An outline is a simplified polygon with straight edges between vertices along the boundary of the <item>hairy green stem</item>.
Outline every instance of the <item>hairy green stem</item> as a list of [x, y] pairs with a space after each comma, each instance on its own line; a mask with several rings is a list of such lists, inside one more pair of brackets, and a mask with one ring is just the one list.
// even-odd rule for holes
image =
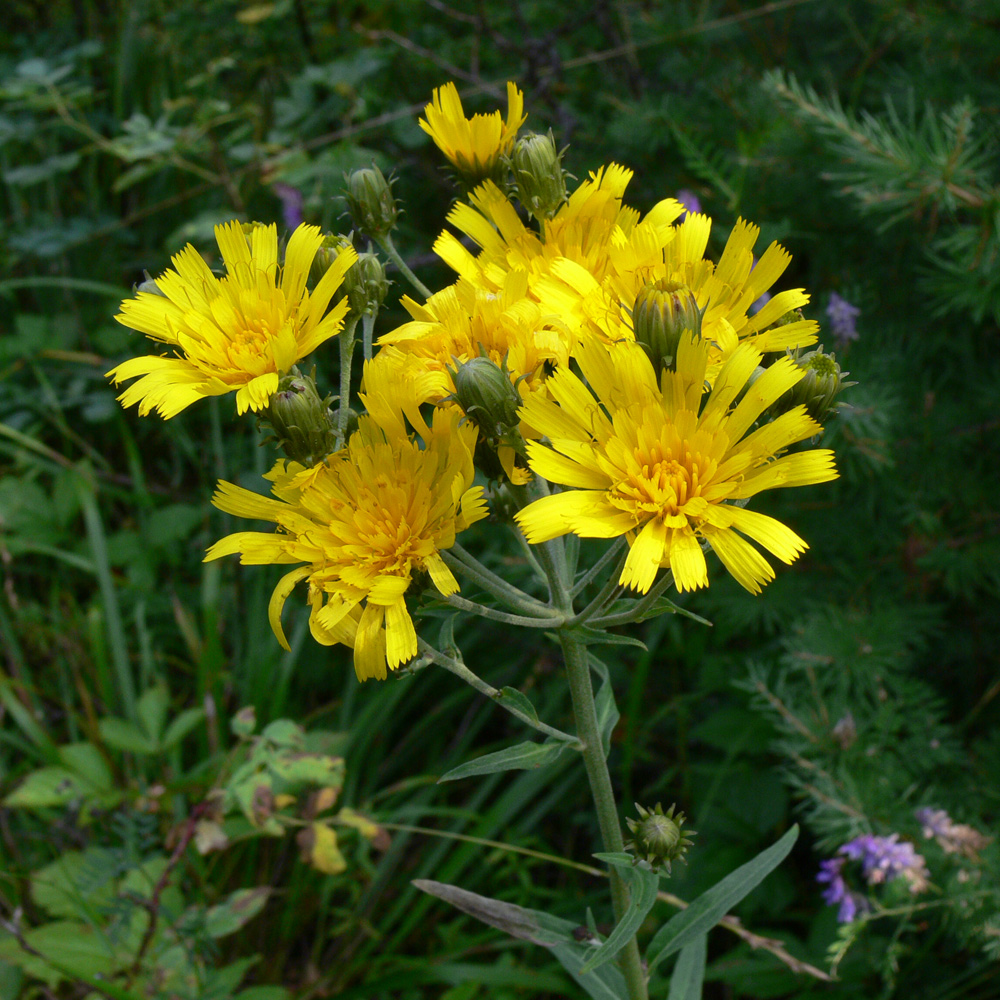
[[445, 654], [418, 637], [418, 650], [421, 656], [444, 668], [487, 697], [531, 728], [566, 743], [575, 749], [581, 749], [579, 740], [571, 735], [548, 725], [524, 713], [507, 699], [502, 691], [492, 686], [473, 673], [463, 662]]
[[340, 449], [345, 442], [347, 434], [349, 401], [350, 397], [352, 360], [355, 343], [355, 332], [358, 320], [357, 315], [348, 314], [345, 325], [339, 335], [340, 359], [339, 390], [339, 406], [337, 414], [336, 439], [336, 450]]
[[576, 625], [584, 624], [600, 612], [617, 598], [622, 589], [618, 581], [626, 556], [625, 552], [622, 552], [603, 586], [596, 596], [576, 615], [571, 620], [571, 624]]
[[669, 587], [673, 585], [673, 575], [668, 569], [662, 578], [652, 587], [650, 591], [629, 610], [616, 614], [593, 619], [590, 624], [594, 627], [606, 628], [630, 623], [637, 620], [648, 611]]
[[515, 587], [495, 574], [460, 546], [456, 543], [450, 550], [443, 550], [441, 554], [448, 567], [465, 576], [510, 609], [523, 611], [528, 614], [555, 616], [556, 612], [551, 608]]
[[519, 627], [552, 629], [559, 627], [565, 623], [566, 619], [564, 615], [552, 609], [544, 609], [545, 615], [526, 616], [500, 611], [454, 595], [443, 595], [436, 591], [429, 591], [436, 599], [453, 607], [488, 619]]
[[403, 259], [395, 247], [391, 235], [387, 234], [380, 242], [380, 246], [389, 258], [399, 269], [404, 276], [419, 293], [425, 298], [430, 298], [433, 293], [416, 276]]
[[575, 597], [595, 580], [606, 572], [609, 565], [617, 559], [625, 545], [625, 538], [618, 538], [598, 560], [572, 588], [570, 594]]
[[[622, 852], [624, 845], [618, 813], [599, 730], [588, 660], [586, 643], [565, 629], [560, 635], [578, 735], [583, 745], [582, 753], [598, 818], [604, 849], [609, 852]], [[619, 963], [626, 982], [629, 1000], [647, 1000], [648, 994], [637, 941], [634, 935], [619, 954]], [[612, 899], [616, 922], [621, 922], [629, 903], [629, 890], [617, 870], [613, 868], [609, 871]]]
[[362, 318], [363, 342], [363, 354], [365, 361], [371, 361], [373, 356], [373, 334], [376, 317], [376, 314], [369, 313], [365, 313]]

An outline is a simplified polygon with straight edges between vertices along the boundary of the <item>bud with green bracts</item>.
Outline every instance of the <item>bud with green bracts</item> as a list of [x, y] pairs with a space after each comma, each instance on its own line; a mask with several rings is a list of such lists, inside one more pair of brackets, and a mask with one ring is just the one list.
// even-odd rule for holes
[[693, 843], [689, 838], [696, 835], [695, 831], [682, 828], [687, 819], [682, 812], [675, 812], [676, 806], [672, 805], [665, 814], [660, 803], [654, 809], [649, 810], [636, 803], [639, 820], [626, 819], [633, 837], [626, 845], [626, 850], [636, 855], [635, 864], [645, 860], [653, 870], [664, 869], [669, 876], [673, 861], [686, 861], [684, 856]]
[[399, 212], [391, 188], [391, 181], [386, 179], [378, 167], [374, 164], [370, 167], [357, 170], [345, 176], [346, 187], [343, 194], [354, 228], [377, 240], [382, 240], [390, 234], [395, 225]]
[[319, 282], [328, 269], [332, 266], [343, 251], [349, 248], [353, 248], [353, 242], [351, 236], [339, 234], [326, 234], [313, 260], [310, 270], [310, 279], [313, 285]]
[[144, 292], [161, 296], [166, 298], [165, 294], [159, 287], [148, 271], [143, 269], [144, 281], [133, 286], [134, 293]]
[[801, 354], [797, 351], [788, 353], [805, 373], [804, 377], [781, 396], [771, 409], [775, 415], [786, 412], [796, 406], [805, 404], [808, 414], [820, 423], [824, 423], [833, 416], [841, 405], [835, 401], [843, 389], [858, 383], [844, 381], [849, 372], [842, 372], [834, 354], [825, 354], [822, 345], [817, 349]]
[[455, 385], [454, 397], [468, 417], [476, 423], [488, 437], [499, 438], [519, 424], [517, 412], [521, 404], [520, 394], [511, 381], [505, 365], [500, 367], [487, 357], [475, 357], [464, 363], [455, 360], [455, 368], [448, 368]]
[[384, 265], [376, 254], [369, 252], [359, 253], [357, 260], [346, 273], [342, 286], [335, 295], [335, 302], [346, 296], [352, 314], [356, 316], [376, 316], [388, 292], [390, 282], [386, 277]]
[[548, 135], [529, 133], [518, 140], [510, 157], [510, 162], [520, 201], [533, 217], [540, 220], [551, 218], [567, 200], [565, 173], [561, 166], [562, 151], [557, 150], [551, 130]]
[[658, 376], [665, 370], [674, 370], [679, 341], [683, 333], [689, 330], [697, 339], [701, 336], [703, 309], [699, 307], [694, 292], [682, 283], [668, 279], [659, 279], [647, 284], [637, 295], [632, 314], [632, 321], [635, 338], [652, 362]]
[[276, 393], [272, 396], [264, 415], [273, 430], [276, 441], [287, 457], [308, 467], [318, 464], [334, 450], [336, 438], [333, 417], [329, 407], [329, 399], [320, 399], [314, 379], [293, 369], [292, 373], [282, 377]]

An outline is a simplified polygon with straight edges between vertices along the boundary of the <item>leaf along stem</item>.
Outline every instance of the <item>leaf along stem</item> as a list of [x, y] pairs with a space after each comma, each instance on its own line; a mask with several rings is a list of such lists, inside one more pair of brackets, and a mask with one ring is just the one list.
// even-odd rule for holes
[[580, 741], [575, 737], [526, 714], [519, 709], [498, 689], [489, 684], [474, 673], [461, 661], [445, 654], [418, 637], [418, 649], [421, 656], [444, 668], [487, 697], [528, 726], [569, 745], [573, 749], [581, 749]]

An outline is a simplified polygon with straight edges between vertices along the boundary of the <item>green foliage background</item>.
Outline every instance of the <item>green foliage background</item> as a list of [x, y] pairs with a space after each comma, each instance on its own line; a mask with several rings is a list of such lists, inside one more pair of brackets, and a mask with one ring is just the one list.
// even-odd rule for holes
[[[406, 209], [396, 243], [429, 286], [451, 280], [429, 250], [454, 194], [416, 118], [436, 85], [455, 79], [471, 111], [496, 108], [508, 78], [524, 87], [531, 129], [553, 129], [577, 177], [612, 159], [636, 169], [626, 200], [640, 209], [687, 188], [716, 220], [714, 251], [740, 215], [794, 253], [784, 287], [806, 286], [827, 347], [835, 345], [823, 311], [834, 291], [861, 309], [857, 336], [837, 353], [858, 383], [827, 435], [843, 474], [840, 481], [769, 505], [811, 542], [810, 554], [753, 599], [721, 574], [687, 605], [715, 623], [711, 631], [674, 617], [644, 625], [647, 649], [608, 656], [621, 710], [610, 762], [624, 802], [679, 802], [700, 835], [670, 889], [688, 900], [804, 817], [807, 831], [790, 859], [739, 910], [753, 932], [782, 939], [791, 954], [840, 978], [825, 984], [721, 929], [711, 936], [706, 997], [992, 997], [1000, 994], [997, 844], [964, 861], [923, 840], [913, 809], [932, 805], [987, 834], [997, 825], [1000, 570], [997, 456], [1000, 296], [1000, 18], [973, 0], [732, 2], [455, 3], [204, 0], [8, 0], [0, 17], [0, 548], [1, 774], [6, 794], [40, 766], [67, 768], [86, 791], [27, 809], [9, 801], [0, 820], [0, 998], [96, 995], [79, 975], [39, 979], [15, 960], [18, 932], [69, 913], [28, 878], [61, 858], [97, 866], [73, 913], [101, 939], [147, 925], [109, 906], [149, 909], [121, 886], [162, 859], [240, 745], [228, 724], [240, 707], [302, 723], [319, 749], [347, 760], [340, 802], [384, 823], [428, 828], [450, 837], [393, 830], [391, 846], [343, 835], [346, 872], [323, 875], [298, 861], [293, 837], [247, 838], [216, 854], [187, 853], [170, 886], [178, 898], [162, 919], [190, 949], [190, 996], [298, 997], [505, 998], [573, 995], [574, 987], [549, 957], [453, 913], [409, 884], [428, 877], [580, 921], [589, 904], [603, 923], [601, 882], [537, 857], [454, 839], [455, 833], [587, 862], [595, 844], [583, 774], [564, 758], [542, 770], [438, 786], [435, 778], [478, 751], [508, 744], [518, 735], [493, 707], [431, 671], [359, 688], [343, 652], [313, 646], [298, 615], [288, 655], [272, 640], [265, 613], [275, 575], [199, 562], [205, 547], [232, 528], [206, 501], [218, 477], [253, 485], [268, 463], [251, 424], [235, 422], [229, 400], [211, 400], [165, 425], [122, 413], [102, 373], [147, 344], [110, 318], [144, 268], [158, 275], [186, 240], [210, 252], [214, 222], [282, 218], [281, 184], [301, 191], [305, 220], [338, 229], [343, 171], [377, 160]], [[819, 860], [863, 831], [915, 839], [932, 872], [933, 891], [918, 899], [882, 899], [890, 914], [841, 933], [814, 880]], [[521, 688], [556, 725], [570, 724], [556, 653], [467, 625], [459, 636], [467, 661], [494, 684]], [[250, 887], [267, 888], [266, 904], [220, 929], [204, 916]], [[131, 972], [127, 996], [167, 996], [153, 974]], [[152, 751], [124, 738], [108, 718], [134, 719]], [[163, 692], [163, 725], [142, 719]], [[494, 552], [495, 565], [523, 572], [509, 552]]]

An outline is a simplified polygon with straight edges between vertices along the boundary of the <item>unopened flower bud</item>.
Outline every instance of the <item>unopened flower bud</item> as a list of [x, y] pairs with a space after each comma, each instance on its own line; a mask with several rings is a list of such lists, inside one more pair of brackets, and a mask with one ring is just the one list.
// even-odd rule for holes
[[377, 314], [388, 292], [389, 282], [386, 277], [384, 265], [376, 254], [369, 252], [363, 252], [347, 272], [339, 292], [348, 299], [350, 311], [357, 316]]
[[476, 357], [464, 363], [456, 362], [455, 369], [449, 369], [455, 385], [455, 397], [467, 416], [475, 422], [488, 436], [500, 437], [509, 429], [518, 426], [517, 412], [521, 404], [521, 399], [507, 372], [487, 357]]
[[[313, 260], [310, 270], [310, 278], [313, 285], [319, 282], [327, 271], [335, 262], [342, 252], [349, 248], [353, 248], [353, 243], [349, 236], [338, 234], [326, 234]], [[342, 290], [343, 284], [338, 292]]]
[[279, 446], [290, 459], [308, 467], [316, 465], [335, 449], [335, 430], [328, 400], [320, 399], [314, 379], [295, 373], [281, 377], [277, 392], [272, 396], [265, 413]]
[[561, 166], [561, 154], [550, 131], [548, 135], [529, 133], [517, 141], [510, 159], [520, 201], [531, 215], [538, 219], [550, 219], [567, 199], [565, 174]]
[[683, 861], [687, 849], [694, 844], [689, 838], [696, 835], [695, 831], [683, 829], [686, 818], [683, 813], [675, 813], [676, 806], [672, 805], [665, 814], [659, 802], [653, 810], [647, 810], [636, 802], [636, 808], [639, 814], [639, 820], [628, 819], [627, 824], [633, 835], [632, 839], [626, 846], [626, 850], [636, 853], [636, 861], [645, 860], [654, 869], [665, 868], [668, 876], [671, 872], [671, 863], [678, 860]]
[[141, 283], [134, 285], [133, 289], [135, 293], [145, 292], [165, 297], [165, 294], [159, 287], [148, 271], [143, 269], [144, 279]]
[[785, 412], [795, 406], [805, 404], [809, 415], [820, 423], [824, 423], [828, 418], [835, 414], [838, 407], [836, 400], [843, 389], [857, 383], [844, 381], [849, 372], [842, 372], [834, 354], [824, 354], [821, 346], [800, 356], [792, 355], [797, 365], [805, 371], [804, 377], [779, 398], [774, 408], [778, 412]]
[[699, 339], [701, 335], [703, 309], [699, 308], [694, 292], [682, 283], [668, 279], [659, 279], [648, 284], [637, 294], [632, 317], [635, 338], [652, 362], [658, 376], [666, 369], [675, 369], [678, 346], [683, 332], [688, 331]]
[[241, 226], [243, 234], [248, 238], [250, 238], [256, 229], [266, 228], [268, 224], [258, 221], [243, 222]]
[[377, 240], [385, 238], [394, 228], [399, 212], [391, 188], [391, 181], [386, 179], [379, 168], [374, 164], [370, 167], [357, 170], [345, 176], [346, 187], [344, 195], [350, 217], [355, 228]]

